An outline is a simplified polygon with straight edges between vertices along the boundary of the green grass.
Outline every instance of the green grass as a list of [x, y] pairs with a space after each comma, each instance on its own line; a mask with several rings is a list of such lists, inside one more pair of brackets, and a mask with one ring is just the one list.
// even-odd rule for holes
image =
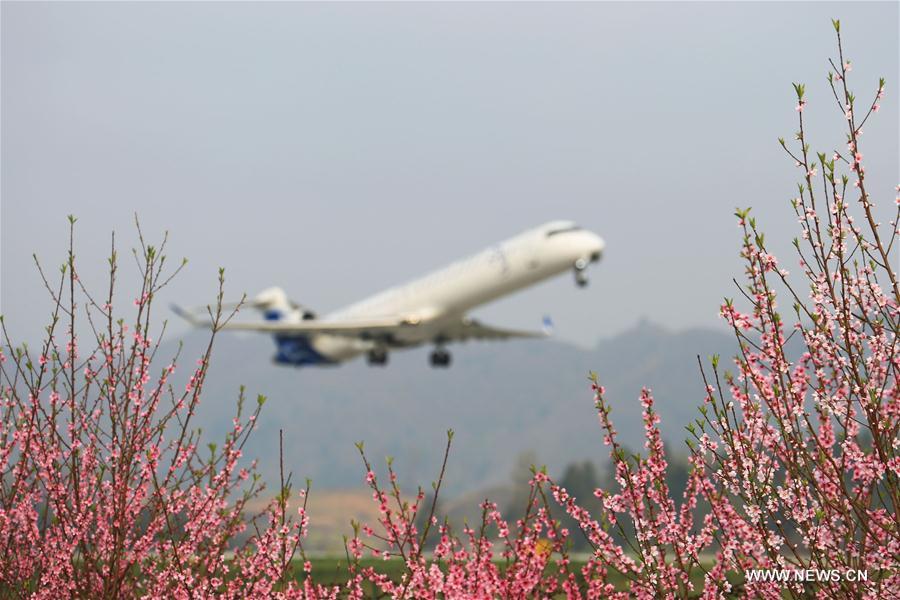
[[[311, 559], [313, 576], [316, 583], [327, 585], [344, 584], [349, 578], [346, 559], [342, 557], [319, 557]], [[362, 558], [359, 562], [361, 568], [372, 567], [378, 572], [386, 575], [395, 581], [399, 580], [405, 569], [402, 559], [394, 559], [384, 560], [376, 558]], [[295, 561], [294, 569], [298, 579], [302, 579], [302, 561]]]

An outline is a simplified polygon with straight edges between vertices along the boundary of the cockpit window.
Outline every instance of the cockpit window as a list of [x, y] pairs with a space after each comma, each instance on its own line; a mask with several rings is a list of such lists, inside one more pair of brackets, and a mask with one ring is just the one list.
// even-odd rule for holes
[[579, 226], [575, 225], [566, 226], [557, 228], [547, 231], [546, 236], [549, 237], [560, 234], [570, 232], [582, 230]]

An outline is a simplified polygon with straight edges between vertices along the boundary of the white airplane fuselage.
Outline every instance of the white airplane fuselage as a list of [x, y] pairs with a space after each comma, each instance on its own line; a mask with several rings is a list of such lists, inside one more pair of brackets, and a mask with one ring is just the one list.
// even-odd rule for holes
[[[414, 281], [384, 291], [364, 300], [323, 316], [323, 321], [336, 322], [404, 315], [415, 326], [402, 329], [388, 339], [360, 339], [339, 335], [321, 334], [301, 337], [305, 348], [312, 351], [310, 359], [294, 360], [286, 353], [279, 362], [299, 364], [343, 362], [380, 347], [395, 348], [450, 341], [443, 330], [459, 322], [467, 312], [477, 307], [567, 271], [576, 270], [576, 276], [580, 277], [588, 263], [599, 260], [605, 246], [604, 241], [594, 233], [578, 228], [570, 222], [551, 222], [511, 238]], [[287, 314], [274, 314], [266, 318], [282, 320], [301, 320], [299, 311]], [[276, 335], [278, 343], [300, 342], [300, 336]]]

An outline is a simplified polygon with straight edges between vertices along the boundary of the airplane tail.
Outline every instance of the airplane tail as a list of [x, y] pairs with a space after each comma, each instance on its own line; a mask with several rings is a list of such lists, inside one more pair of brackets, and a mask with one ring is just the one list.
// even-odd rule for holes
[[315, 319], [315, 313], [299, 304], [289, 299], [285, 291], [279, 287], [270, 287], [260, 292], [251, 300], [247, 304], [259, 310], [263, 315], [264, 319], [271, 321], [297, 321]]
[[[251, 299], [245, 299], [240, 302], [223, 302], [221, 306], [225, 310], [231, 310], [239, 308], [254, 308], [260, 312], [266, 321], [279, 321], [294, 322], [316, 318], [313, 312], [290, 300], [284, 290], [278, 287], [272, 287], [264, 290]], [[172, 309], [175, 313], [196, 326], [204, 326], [209, 325], [207, 313], [211, 310], [209, 306], [185, 309], [173, 304]]]
[[283, 289], [279, 287], [270, 287], [260, 292], [251, 300], [247, 304], [259, 310], [265, 319], [271, 321], [292, 320], [293, 314], [296, 310]]

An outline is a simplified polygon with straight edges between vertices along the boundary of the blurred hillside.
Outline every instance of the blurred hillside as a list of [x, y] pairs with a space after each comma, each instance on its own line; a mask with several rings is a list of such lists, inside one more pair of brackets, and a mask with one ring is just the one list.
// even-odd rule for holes
[[[602, 465], [606, 459], [588, 380], [589, 370], [597, 371], [613, 405], [613, 417], [623, 442], [636, 449], [643, 449], [638, 393], [643, 385], [653, 388], [665, 438], [680, 450], [685, 433], [683, 426], [696, 417], [703, 390], [696, 359], [716, 353], [732, 356], [736, 345], [727, 332], [701, 329], [672, 332], [644, 321], [620, 335], [600, 341], [591, 351], [553, 340], [455, 345], [453, 367], [440, 371], [428, 367], [425, 349], [394, 353], [387, 368], [371, 368], [362, 359], [339, 367], [297, 369], [272, 365], [273, 343], [266, 335], [223, 333], [217, 338], [209, 378], [196, 419], [207, 440], [221, 436], [232, 419], [239, 386], [245, 384], [251, 405], [257, 393], [269, 397], [244, 456], [259, 459], [259, 469], [268, 482], [278, 481], [278, 428], [285, 431], [285, 469], [293, 471], [295, 483], [311, 477], [314, 490], [363, 488], [364, 469], [353, 442], [364, 440], [370, 460], [382, 469], [385, 455], [395, 456], [395, 466], [405, 490], [420, 485], [427, 489], [438, 473], [448, 427], [456, 431], [446, 476], [444, 498], [452, 498], [508, 482], [518, 456], [528, 452], [553, 473], [561, 473], [573, 461], [591, 459]], [[208, 332], [192, 331], [183, 338], [182, 377], [206, 344]], [[173, 353], [178, 340], [170, 339], [160, 352], [163, 358]]]

